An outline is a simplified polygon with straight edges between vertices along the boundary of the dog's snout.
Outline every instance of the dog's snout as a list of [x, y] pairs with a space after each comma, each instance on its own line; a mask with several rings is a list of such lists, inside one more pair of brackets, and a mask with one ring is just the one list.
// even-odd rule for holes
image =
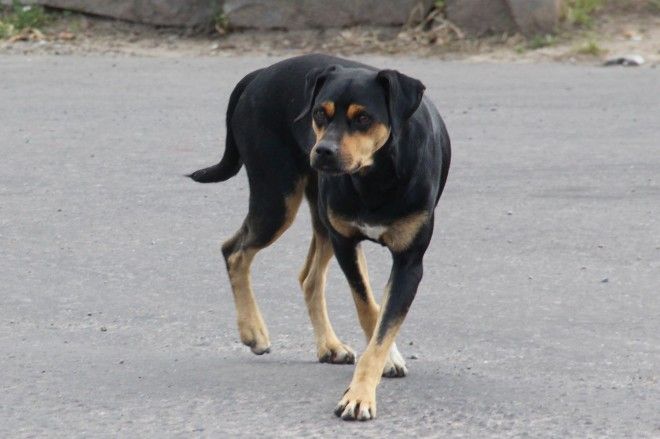
[[329, 158], [335, 155], [336, 153], [336, 148], [329, 144], [325, 143], [326, 144], [319, 144], [316, 148], [316, 153], [319, 157], [320, 158]]
[[340, 171], [340, 166], [338, 158], [339, 150], [338, 145], [329, 141], [322, 141], [314, 147], [311, 156], [311, 163], [314, 168], [321, 171], [334, 173]]

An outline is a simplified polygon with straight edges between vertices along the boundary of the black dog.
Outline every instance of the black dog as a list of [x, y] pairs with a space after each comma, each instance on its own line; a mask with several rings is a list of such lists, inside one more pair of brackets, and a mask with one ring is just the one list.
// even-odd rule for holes
[[[356, 368], [352, 382], [334, 412], [344, 419], [368, 420], [376, 416], [376, 388], [382, 376], [404, 376], [408, 370], [393, 341], [416, 294], [422, 275], [422, 259], [432, 236], [435, 208], [446, 182], [450, 161], [450, 141], [444, 124], [434, 105], [423, 94], [425, 86], [419, 81], [392, 70], [380, 70], [348, 60], [322, 55], [308, 55], [289, 59], [249, 74], [238, 83], [231, 95], [228, 106], [226, 148], [220, 163], [189, 175], [193, 180], [204, 183], [224, 181], [235, 175], [245, 164], [250, 186], [249, 212], [238, 232], [222, 246], [236, 305], [241, 340], [257, 355], [270, 351], [269, 335], [250, 286], [250, 265], [256, 253], [271, 244], [291, 225], [304, 194], [310, 205], [314, 232], [306, 262], [299, 277], [315, 334], [319, 361], [334, 363], [354, 363], [354, 352], [338, 339], [328, 319], [324, 294], [327, 267], [334, 253], [350, 284], [360, 323], [368, 340], [368, 345]], [[387, 246], [394, 259], [382, 307], [375, 302], [369, 283], [365, 259], [359, 243], [366, 239]]]

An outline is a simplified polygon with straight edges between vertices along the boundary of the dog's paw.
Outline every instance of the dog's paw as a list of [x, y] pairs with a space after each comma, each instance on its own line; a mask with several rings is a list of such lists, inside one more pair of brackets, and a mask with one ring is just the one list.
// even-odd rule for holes
[[262, 355], [270, 352], [270, 344], [268, 332], [263, 325], [252, 325], [245, 323], [243, 324], [239, 321], [239, 331], [241, 342], [250, 348], [253, 353], [257, 355]]
[[397, 378], [406, 376], [408, 372], [405, 361], [403, 357], [397, 349], [396, 344], [392, 344], [390, 350], [389, 355], [384, 367], [382, 375], [384, 377], [393, 378]]
[[323, 363], [342, 364], [355, 364], [355, 353], [350, 347], [338, 341], [331, 343], [324, 343], [318, 350], [318, 354], [319, 362]]
[[352, 384], [346, 392], [334, 410], [335, 415], [345, 420], [355, 420], [364, 421], [376, 418], [376, 402], [375, 387], [371, 387], [363, 384]]

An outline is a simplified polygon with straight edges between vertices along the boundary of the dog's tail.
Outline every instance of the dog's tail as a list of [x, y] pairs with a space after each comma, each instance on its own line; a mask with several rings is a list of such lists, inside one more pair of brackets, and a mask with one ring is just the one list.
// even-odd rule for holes
[[243, 164], [238, 150], [231, 126], [231, 120], [236, 107], [241, 96], [245, 89], [254, 78], [261, 70], [257, 70], [244, 77], [236, 86], [230, 96], [227, 110], [226, 121], [226, 129], [227, 133], [226, 138], [224, 154], [220, 162], [212, 166], [198, 170], [188, 175], [192, 180], [201, 183], [211, 183], [225, 181], [234, 176], [238, 173]]

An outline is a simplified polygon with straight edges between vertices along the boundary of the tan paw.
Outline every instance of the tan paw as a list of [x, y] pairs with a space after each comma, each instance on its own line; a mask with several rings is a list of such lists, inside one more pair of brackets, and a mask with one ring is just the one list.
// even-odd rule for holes
[[392, 344], [388, 357], [383, 370], [382, 376], [390, 378], [397, 378], [406, 376], [408, 372], [405, 361], [403, 357], [397, 349], [396, 344]]
[[323, 346], [319, 347], [318, 354], [319, 362], [323, 363], [342, 364], [355, 364], [355, 353], [350, 347], [338, 341], [331, 343], [325, 343]]
[[375, 387], [372, 388], [368, 386], [359, 384], [350, 386], [334, 410], [335, 415], [345, 420], [355, 420], [364, 421], [376, 418], [376, 402]]
[[249, 347], [254, 354], [261, 355], [270, 352], [270, 343], [267, 329], [261, 325], [251, 325], [248, 323], [239, 322], [239, 332], [242, 343]]

